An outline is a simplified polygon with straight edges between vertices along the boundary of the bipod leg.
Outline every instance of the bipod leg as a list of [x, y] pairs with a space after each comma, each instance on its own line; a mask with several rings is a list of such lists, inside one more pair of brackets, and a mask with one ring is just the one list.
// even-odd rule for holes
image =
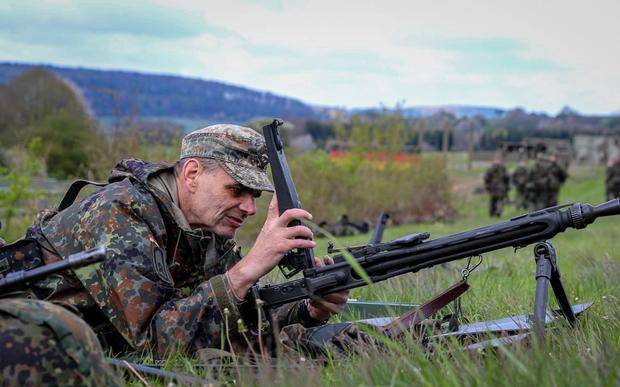
[[549, 249], [550, 242], [541, 242], [534, 247], [534, 251], [536, 263], [536, 284], [535, 305], [533, 319], [533, 327], [536, 335], [541, 341], [544, 339], [545, 333], [546, 312], [548, 301], [548, 286], [551, 279], [552, 268]]
[[537, 266], [536, 273], [536, 280], [537, 282], [534, 317], [534, 330], [539, 339], [543, 340], [545, 333], [546, 312], [548, 301], [548, 286], [550, 282], [557, 301], [563, 315], [572, 326], [576, 323], [576, 318], [563, 286], [557, 262], [557, 255], [554, 247], [552, 243], [546, 241], [536, 244], [534, 251]]

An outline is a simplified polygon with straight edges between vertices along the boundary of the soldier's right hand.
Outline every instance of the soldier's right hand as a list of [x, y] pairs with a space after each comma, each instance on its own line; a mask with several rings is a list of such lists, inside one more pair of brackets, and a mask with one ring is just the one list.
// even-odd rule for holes
[[266, 220], [252, 248], [245, 257], [226, 273], [234, 294], [240, 299], [244, 298], [249, 288], [263, 276], [274, 268], [288, 251], [299, 248], [313, 248], [317, 245], [312, 239], [314, 233], [307, 227], [302, 225], [290, 227], [286, 227], [293, 219], [312, 221], [312, 214], [302, 209], [289, 209], [279, 216], [276, 194], [274, 194], [269, 206]]

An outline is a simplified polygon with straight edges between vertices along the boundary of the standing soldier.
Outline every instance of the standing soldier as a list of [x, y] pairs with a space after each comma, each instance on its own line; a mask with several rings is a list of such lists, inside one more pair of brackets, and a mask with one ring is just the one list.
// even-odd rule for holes
[[549, 191], [547, 196], [547, 200], [546, 207], [556, 206], [558, 203], [559, 191], [561, 187], [567, 179], [568, 175], [564, 167], [561, 166], [557, 161], [557, 156], [554, 154], [552, 154], [549, 159], [549, 168], [548, 172], [549, 176]]
[[489, 192], [490, 198], [489, 209], [489, 213], [491, 217], [495, 216], [500, 217], [503, 209], [504, 200], [506, 199], [509, 187], [509, 182], [510, 178], [506, 169], [503, 165], [500, 159], [495, 159], [492, 165], [486, 172], [484, 177], [485, 189]]
[[528, 207], [526, 192], [526, 188], [528, 181], [528, 176], [529, 172], [526, 166], [525, 161], [521, 161], [518, 167], [513, 171], [512, 176], [512, 183], [514, 186], [516, 191], [515, 198], [515, 206], [516, 210], [527, 209]]
[[610, 161], [606, 169], [606, 192], [607, 200], [610, 200], [614, 198], [620, 197], [620, 157], [614, 156]]

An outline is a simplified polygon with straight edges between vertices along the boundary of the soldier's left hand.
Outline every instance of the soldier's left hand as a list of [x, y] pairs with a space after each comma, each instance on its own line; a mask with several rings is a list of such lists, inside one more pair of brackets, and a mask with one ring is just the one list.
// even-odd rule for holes
[[[333, 315], [341, 312], [346, 305], [348, 298], [349, 290], [339, 292], [331, 293], [323, 296], [321, 300], [311, 300], [308, 306], [308, 311], [311, 318], [320, 321], [329, 319]], [[328, 256], [324, 256], [323, 261], [315, 257], [316, 266], [329, 265], [334, 263], [333, 259]]]

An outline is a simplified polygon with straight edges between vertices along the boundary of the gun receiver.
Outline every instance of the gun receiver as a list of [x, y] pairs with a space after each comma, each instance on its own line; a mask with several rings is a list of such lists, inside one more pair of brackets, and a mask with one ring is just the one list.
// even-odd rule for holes
[[0, 292], [26, 284], [30, 282], [39, 280], [56, 273], [70, 269], [80, 268], [91, 264], [103, 261], [105, 258], [105, 247], [97, 247], [89, 250], [71, 255], [65, 259], [38, 267], [30, 270], [24, 270], [8, 273], [5, 277], [0, 279]]
[[[582, 229], [600, 217], [620, 214], [620, 199], [615, 199], [596, 206], [577, 203], [571, 205], [552, 207], [519, 216], [504, 222], [428, 241], [429, 233], [414, 234], [388, 242], [347, 248], [372, 281], [377, 282], [403, 274], [415, 272], [443, 263], [474, 256], [507, 247], [521, 248], [531, 244], [549, 239], [569, 228]], [[368, 285], [339, 254], [334, 257], [336, 263], [328, 266], [318, 266], [304, 271], [304, 278], [264, 287], [257, 289], [256, 293], [267, 308], [273, 308], [290, 302], [363, 286]]]
[[[283, 120], [275, 119], [272, 123], [263, 127], [263, 131], [266, 142], [268, 157], [270, 162], [273, 179], [278, 202], [279, 212], [281, 214], [288, 209], [295, 208], [302, 208], [292, 178], [283, 150], [283, 144], [278, 129], [279, 126], [283, 124]], [[289, 278], [303, 270], [314, 267], [314, 255], [311, 249], [300, 249], [290, 252], [283, 257], [279, 264], [279, 268], [285, 277]], [[300, 220], [293, 220], [288, 227], [301, 225]]]

